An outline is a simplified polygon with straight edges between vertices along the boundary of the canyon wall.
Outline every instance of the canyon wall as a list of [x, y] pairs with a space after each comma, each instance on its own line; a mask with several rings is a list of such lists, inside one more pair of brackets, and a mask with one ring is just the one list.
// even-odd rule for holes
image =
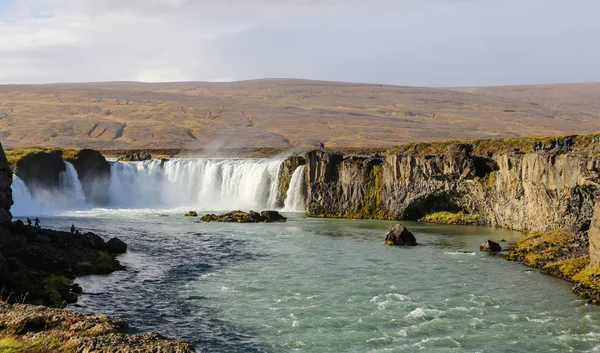
[[12, 180], [12, 171], [8, 162], [1, 144], [0, 145], [0, 226], [10, 224], [12, 217], [10, 209], [13, 203], [11, 186]]
[[481, 215], [482, 223], [511, 229], [541, 231], [563, 228], [575, 231], [587, 227], [592, 216], [595, 199], [600, 195], [600, 159], [579, 153], [545, 152], [523, 153], [513, 152], [489, 158], [471, 156], [470, 145], [450, 145], [444, 154], [431, 155], [409, 154], [389, 154], [385, 156], [346, 156], [339, 154], [313, 151], [306, 154], [307, 166], [306, 170], [307, 190], [306, 212], [308, 216], [319, 217], [368, 218], [387, 219], [418, 219], [427, 214], [441, 211], [462, 212]]

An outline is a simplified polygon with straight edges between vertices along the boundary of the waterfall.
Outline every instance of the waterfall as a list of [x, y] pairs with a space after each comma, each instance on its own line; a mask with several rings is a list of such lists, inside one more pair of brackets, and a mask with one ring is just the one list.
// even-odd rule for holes
[[305, 185], [304, 172], [305, 166], [299, 166], [293, 173], [291, 178], [289, 187], [285, 201], [284, 211], [293, 212], [305, 212]]
[[61, 191], [67, 202], [72, 203], [75, 205], [81, 205], [85, 204], [86, 199], [83, 190], [82, 186], [79, 180], [77, 172], [74, 166], [69, 162], [65, 161], [66, 170], [60, 173], [59, 177], [61, 182]]
[[33, 198], [30, 191], [24, 182], [18, 176], [13, 174], [13, 178], [11, 186], [12, 190], [12, 196], [14, 203], [11, 209], [11, 213], [15, 216], [22, 216], [34, 214], [37, 209], [38, 205]]
[[[233, 159], [189, 158], [190, 159], [153, 160], [141, 162], [111, 162], [111, 174], [108, 188], [94, 191], [107, 193], [108, 203], [101, 206], [112, 209], [192, 209], [200, 211], [261, 210], [276, 209], [279, 196], [279, 172], [282, 160], [262, 159]], [[88, 204], [76, 171], [71, 163], [65, 162], [66, 170], [59, 175], [60, 184], [58, 189], [48, 190], [36, 188], [31, 192], [22, 180], [15, 176], [12, 185], [15, 203], [12, 209], [15, 215], [31, 215], [56, 211], [89, 209], [100, 205]], [[299, 212], [304, 210], [305, 188], [303, 175], [304, 167], [300, 167], [293, 172], [284, 211]]]
[[200, 158], [198, 159], [175, 159], [164, 162], [157, 160], [141, 162], [113, 162], [111, 166], [110, 206], [121, 208], [182, 208], [186, 207], [201, 210], [264, 209], [275, 208], [278, 189], [280, 160], [254, 159], [220, 159]]

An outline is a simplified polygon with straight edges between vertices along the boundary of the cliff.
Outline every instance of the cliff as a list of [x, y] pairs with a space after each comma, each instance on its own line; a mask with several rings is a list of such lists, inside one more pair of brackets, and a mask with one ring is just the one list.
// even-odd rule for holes
[[315, 217], [373, 218], [382, 219], [419, 219], [428, 214], [441, 211], [463, 212], [480, 216], [483, 223], [518, 230], [543, 231], [557, 229], [579, 230], [589, 222], [593, 212], [594, 201], [600, 194], [600, 159], [581, 152], [575, 153], [559, 150], [527, 153], [511, 152], [490, 158], [472, 155], [470, 145], [455, 144], [447, 147], [445, 153], [431, 155], [390, 153], [384, 156], [345, 156], [341, 154], [313, 151], [306, 154], [307, 166], [305, 170], [307, 183], [307, 196], [306, 207], [307, 215]]
[[5, 154], [1, 144], [0, 145], [0, 227], [9, 225], [12, 219], [10, 208], [13, 205], [11, 183], [12, 185], [12, 171], [8, 162]]

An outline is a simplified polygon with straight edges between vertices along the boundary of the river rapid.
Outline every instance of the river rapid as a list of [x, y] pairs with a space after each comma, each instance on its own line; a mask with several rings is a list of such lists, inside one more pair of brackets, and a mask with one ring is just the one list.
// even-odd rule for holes
[[[484, 227], [445, 226], [403, 222], [416, 236], [419, 246], [403, 248], [386, 246], [383, 241], [387, 228], [396, 222], [367, 220], [309, 219], [299, 212], [285, 212], [289, 222], [248, 224], [201, 222], [196, 218], [182, 216], [192, 206], [199, 210], [265, 209], [273, 207], [276, 162], [259, 160], [260, 166], [228, 161], [184, 161], [179, 167], [205, 165], [183, 178], [184, 168], [166, 178], [155, 169], [162, 177], [151, 177], [151, 162], [114, 165], [115, 180], [111, 187], [121, 187], [113, 204], [103, 207], [82, 203], [76, 179], [65, 177], [62, 207], [53, 207], [44, 199], [32, 197], [18, 179], [12, 185], [16, 195], [15, 216], [40, 216], [43, 226], [67, 231], [73, 223], [81, 231], [92, 231], [106, 238], [116, 236], [128, 243], [128, 252], [118, 258], [128, 269], [108, 275], [77, 278], [85, 293], [69, 309], [85, 313], [117, 316], [129, 322], [132, 332], [155, 332], [190, 341], [203, 352], [600, 352], [600, 309], [586, 304], [571, 292], [569, 284], [525, 267], [478, 251], [479, 244], [487, 239], [511, 241], [521, 237], [520, 233]], [[291, 186], [288, 195], [293, 202], [285, 208], [294, 211], [302, 194], [300, 187]], [[258, 184], [248, 192], [248, 187], [236, 191], [234, 186], [243, 184], [251, 169]], [[212, 169], [212, 179], [208, 180], [201, 175]], [[130, 176], [121, 179], [123, 169]], [[126, 191], [135, 197], [121, 197]]]

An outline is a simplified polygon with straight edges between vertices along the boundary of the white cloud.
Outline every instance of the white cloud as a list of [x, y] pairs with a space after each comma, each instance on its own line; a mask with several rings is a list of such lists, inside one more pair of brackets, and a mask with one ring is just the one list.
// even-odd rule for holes
[[595, 17], [600, 4], [594, 0], [506, 0], [486, 1], [452, 0], [103, 0], [10, 0], [0, 16], [0, 82], [28, 82], [134, 80], [157, 81], [245, 79], [264, 77], [295, 77], [419, 85], [458, 85], [600, 80], [600, 73], [595, 68], [600, 56], [600, 48], [594, 45], [600, 24]]

